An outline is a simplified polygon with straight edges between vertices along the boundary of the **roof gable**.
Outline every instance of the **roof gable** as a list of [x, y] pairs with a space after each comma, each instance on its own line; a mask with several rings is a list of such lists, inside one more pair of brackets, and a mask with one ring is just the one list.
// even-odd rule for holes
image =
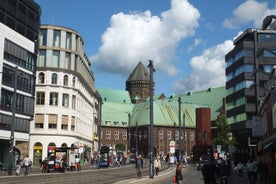
[[133, 71], [130, 75], [126, 82], [135, 81], [150, 81], [150, 77], [149, 73], [146, 69], [142, 62], [140, 61], [137, 65]]

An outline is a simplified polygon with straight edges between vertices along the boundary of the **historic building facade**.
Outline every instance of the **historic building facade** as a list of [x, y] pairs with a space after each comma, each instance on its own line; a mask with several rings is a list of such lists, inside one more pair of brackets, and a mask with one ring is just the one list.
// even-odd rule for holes
[[[225, 87], [210, 88], [206, 90], [171, 96], [167, 98], [162, 94], [154, 96], [153, 104], [154, 110], [154, 125], [153, 129], [154, 141], [154, 153], [164, 155], [170, 153], [170, 143], [174, 142], [175, 146], [176, 152], [182, 151], [187, 156], [193, 156], [193, 148], [196, 144], [197, 139], [200, 144], [212, 146], [211, 141], [211, 122], [215, 121], [218, 115], [225, 110], [223, 100], [217, 100], [222, 99], [226, 96]], [[126, 87], [127, 91], [107, 89], [96, 89], [103, 100], [101, 122], [101, 145], [109, 147], [115, 151], [117, 144], [124, 144], [125, 149], [119, 151], [132, 152], [138, 152], [145, 156], [149, 156], [150, 134], [149, 114], [150, 104], [148, 99], [149, 95], [149, 82], [149, 78], [145, 77], [149, 75], [142, 62], [139, 62], [129, 77], [126, 83]], [[130, 79], [144, 85], [140, 88], [135, 85], [129, 85]], [[207, 108], [206, 113], [197, 113], [197, 109], [203, 109]], [[138, 91], [135, 96], [133, 91]], [[139, 97], [143, 96], [143, 100]]]
[[93, 151], [98, 150], [97, 134], [98, 122], [98, 111], [99, 105], [94, 85], [94, 75], [91, 69], [91, 64], [84, 50], [84, 42], [79, 33], [71, 29], [59, 26], [45, 25], [41, 25], [40, 30], [39, 51], [37, 67], [35, 113], [34, 120], [31, 124], [30, 129], [30, 146], [29, 155], [33, 160], [35, 165], [39, 164], [39, 159], [46, 157], [53, 153], [54, 147], [78, 147], [80, 156], [90, 158]]

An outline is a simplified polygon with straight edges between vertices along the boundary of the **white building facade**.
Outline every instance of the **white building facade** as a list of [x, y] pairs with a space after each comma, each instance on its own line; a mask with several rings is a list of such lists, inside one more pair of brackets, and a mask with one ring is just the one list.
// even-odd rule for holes
[[59, 26], [45, 25], [41, 25], [40, 29], [39, 50], [37, 62], [36, 95], [34, 120], [31, 124], [30, 129], [29, 156], [33, 159], [34, 165], [38, 165], [40, 159], [47, 157], [54, 152], [54, 147], [79, 147], [78, 152], [80, 157], [89, 159], [94, 151], [98, 151], [98, 139], [97, 135], [98, 119], [98, 111], [99, 105], [94, 86], [94, 75], [91, 69], [91, 64], [84, 51], [84, 43], [79, 33], [71, 29]]

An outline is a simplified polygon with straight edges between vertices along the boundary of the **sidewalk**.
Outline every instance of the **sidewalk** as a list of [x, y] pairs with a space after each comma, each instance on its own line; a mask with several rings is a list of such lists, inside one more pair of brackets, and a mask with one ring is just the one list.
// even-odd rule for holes
[[[34, 168], [33, 166], [30, 170], [29, 175], [37, 174], [41, 174], [41, 168], [36, 166]], [[81, 167], [81, 170], [89, 170], [91, 166], [88, 162], [87, 164], [83, 164]], [[0, 171], [0, 178], [3, 177], [7, 176], [12, 177], [8, 175], [8, 170], [2, 170], [4, 171]], [[12, 176], [16, 176], [16, 171], [17, 170], [13, 169], [12, 174]], [[24, 168], [20, 168], [22, 169], [20, 171], [22, 176], [24, 173]], [[54, 173], [53, 171], [52, 173]]]

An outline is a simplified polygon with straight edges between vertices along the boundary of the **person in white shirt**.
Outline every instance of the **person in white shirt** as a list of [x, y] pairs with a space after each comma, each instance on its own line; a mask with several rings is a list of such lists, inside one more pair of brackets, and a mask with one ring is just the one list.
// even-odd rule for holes
[[27, 154], [23, 161], [24, 167], [25, 171], [24, 169], [24, 174], [25, 176], [29, 175], [29, 169], [32, 164], [32, 162], [28, 155]]

